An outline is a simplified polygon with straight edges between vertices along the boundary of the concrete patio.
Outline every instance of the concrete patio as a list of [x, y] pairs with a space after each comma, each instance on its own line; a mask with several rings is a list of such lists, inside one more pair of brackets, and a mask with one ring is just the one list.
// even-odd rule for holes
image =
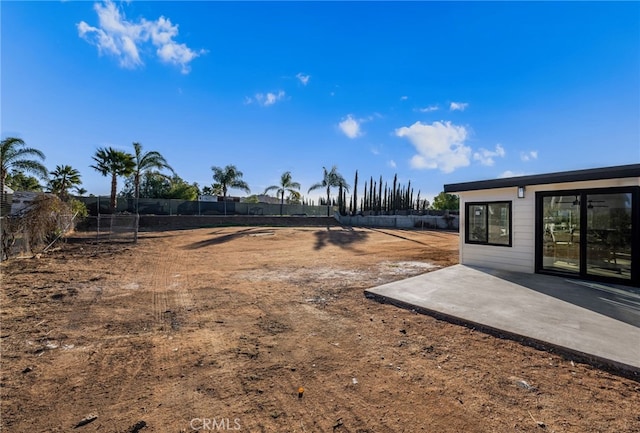
[[537, 274], [515, 273], [462, 265], [455, 265], [418, 276], [372, 288], [365, 291], [367, 297], [427, 314], [541, 347], [548, 348], [579, 360], [620, 370], [635, 377], [640, 376], [640, 289]]

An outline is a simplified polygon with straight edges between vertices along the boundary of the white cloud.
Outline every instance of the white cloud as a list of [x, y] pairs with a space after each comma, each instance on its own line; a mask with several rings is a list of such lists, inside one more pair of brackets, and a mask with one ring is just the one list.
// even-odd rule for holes
[[259, 104], [265, 106], [270, 106], [283, 99], [286, 97], [286, 93], [281, 90], [276, 93], [270, 92], [266, 93], [257, 93], [253, 99], [249, 97], [245, 97], [245, 104], [247, 105], [253, 103], [254, 100]]
[[388, 160], [388, 165], [392, 168], [396, 168], [397, 166], [396, 162], [394, 160], [390, 160], [389, 162]]
[[100, 54], [112, 55], [117, 58], [121, 67], [134, 68], [144, 64], [139, 53], [144, 51], [144, 45], [148, 43], [155, 47], [158, 58], [163, 62], [179, 66], [184, 74], [190, 72], [190, 62], [207, 51], [205, 50], [194, 51], [182, 43], [177, 43], [174, 39], [178, 34], [178, 25], [173, 25], [169, 19], [162, 16], [157, 21], [148, 21], [142, 17], [138, 22], [129, 21], [121, 12], [111, 0], [105, 0], [103, 4], [95, 3], [94, 8], [98, 16], [99, 27], [94, 27], [83, 21], [77, 24], [79, 36], [97, 47]]
[[296, 74], [296, 78], [305, 86], [307, 85], [310, 79], [310, 75], [305, 75], [301, 73], [297, 73], [299, 74]]
[[352, 139], [356, 138], [362, 135], [360, 128], [360, 122], [354, 118], [350, 113], [346, 118], [340, 122], [338, 126], [343, 133], [348, 137]]
[[434, 122], [430, 125], [417, 122], [410, 126], [396, 129], [395, 134], [399, 137], [406, 137], [412, 144], [418, 153], [411, 160], [411, 166], [415, 168], [439, 169], [443, 172], [448, 173], [459, 167], [470, 165], [471, 148], [464, 145], [468, 134], [465, 127], [452, 124], [447, 122]]
[[527, 174], [523, 172], [515, 172], [510, 170], [506, 170], [497, 177], [501, 178], [505, 178], [523, 176]]
[[468, 103], [460, 102], [451, 102], [450, 105], [450, 111], [463, 111], [467, 108], [469, 104]]
[[403, 101], [408, 99], [408, 96], [404, 95], [400, 97], [400, 100], [404, 100]]
[[431, 112], [439, 110], [439, 106], [437, 105], [432, 105], [422, 108], [418, 108], [417, 111], [424, 113]]
[[525, 161], [529, 161], [533, 159], [537, 159], [538, 155], [538, 151], [529, 151], [527, 152], [521, 152], [520, 155], [521, 160], [527, 162]]
[[493, 151], [482, 148], [478, 151], [473, 154], [473, 159], [479, 161], [483, 165], [489, 166], [493, 166], [495, 161], [494, 162], [494, 157], [505, 157], [505, 150], [500, 144], [496, 144], [495, 150]]

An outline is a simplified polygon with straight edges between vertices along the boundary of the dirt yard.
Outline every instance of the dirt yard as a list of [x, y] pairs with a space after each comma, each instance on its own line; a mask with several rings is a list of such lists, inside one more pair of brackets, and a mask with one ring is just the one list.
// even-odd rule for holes
[[457, 263], [458, 235], [444, 232], [326, 228], [251, 228], [243, 227], [143, 233], [138, 244], [94, 244], [84, 241], [70, 242], [60, 250], [36, 258], [11, 260], [2, 264], [1, 315], [1, 400], [2, 430], [8, 432], [180, 432], [202, 431], [297, 432], [640, 432], [640, 383], [571, 360], [364, 298], [363, 289]]

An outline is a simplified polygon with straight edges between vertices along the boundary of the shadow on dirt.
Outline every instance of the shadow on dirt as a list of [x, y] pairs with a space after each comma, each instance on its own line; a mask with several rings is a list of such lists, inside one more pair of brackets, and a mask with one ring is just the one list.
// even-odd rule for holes
[[[370, 230], [390, 236], [396, 237], [401, 239], [404, 240], [417, 243], [423, 245], [428, 246], [430, 245], [426, 243], [421, 241], [409, 238], [395, 233], [391, 233], [387, 231], [380, 229], [374, 228], [370, 228]], [[396, 232], [399, 229], [395, 229]], [[434, 232], [429, 232], [432, 233]]]
[[328, 227], [324, 230], [319, 230], [314, 233], [316, 240], [314, 247], [315, 250], [319, 250], [325, 247], [329, 244], [335, 245], [346, 249], [350, 249], [354, 243], [366, 241], [369, 235], [366, 231], [353, 230], [353, 228], [338, 228], [331, 231], [331, 227]]
[[220, 233], [216, 231], [209, 233], [215, 237], [193, 243], [184, 247], [184, 249], [190, 250], [204, 248], [229, 242], [247, 236], [252, 236], [269, 235], [273, 234], [273, 230], [258, 229], [252, 228], [246, 228], [248, 229], [241, 230], [231, 233], [217, 235]]

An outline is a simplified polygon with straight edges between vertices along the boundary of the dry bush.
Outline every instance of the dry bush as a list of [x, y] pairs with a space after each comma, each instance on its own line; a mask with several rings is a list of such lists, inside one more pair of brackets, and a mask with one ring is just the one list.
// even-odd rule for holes
[[42, 194], [37, 196], [29, 207], [17, 214], [4, 217], [2, 223], [2, 259], [4, 260], [11, 256], [12, 250], [17, 238], [21, 236], [27, 238], [22, 240], [29, 246], [32, 252], [45, 247], [52, 242], [58, 239], [67, 231], [73, 229], [74, 213], [69, 205], [52, 194]]

